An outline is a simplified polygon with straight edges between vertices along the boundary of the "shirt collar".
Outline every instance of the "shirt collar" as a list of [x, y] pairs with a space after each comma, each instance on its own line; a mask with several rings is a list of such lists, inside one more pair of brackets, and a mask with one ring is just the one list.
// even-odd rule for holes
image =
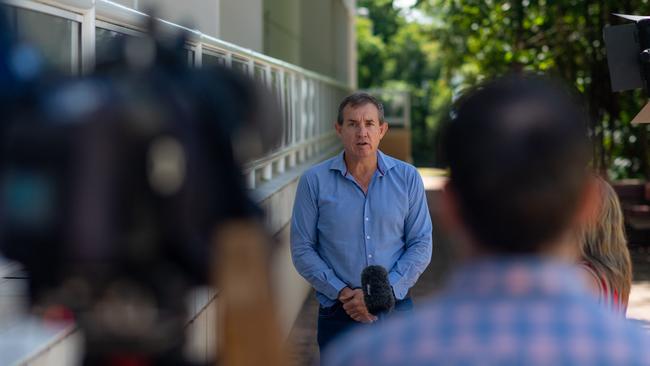
[[538, 294], [572, 294], [580, 293], [587, 294], [584, 284], [578, 279], [582, 278], [577, 271], [576, 267], [570, 264], [551, 259], [532, 255], [528, 256], [496, 257], [477, 260], [461, 265], [452, 277], [446, 289], [447, 293], [475, 296], [528, 296]]
[[344, 160], [344, 151], [343, 151], [337, 155], [332, 161], [330, 165], [330, 170], [336, 170], [340, 171], [345, 177], [347, 174], [347, 167]]
[[[385, 155], [385, 154], [378, 150], [377, 153], [377, 162], [379, 174], [383, 177], [389, 170], [395, 166], [395, 163]], [[332, 161], [330, 165], [330, 170], [337, 170], [341, 172], [346, 177], [348, 173], [347, 167], [344, 160], [344, 151], [341, 151]]]
[[395, 166], [395, 162], [391, 159], [390, 159], [382, 152], [378, 150], [377, 155], [378, 159], [378, 169], [380, 173], [382, 176], [386, 175], [389, 170]]

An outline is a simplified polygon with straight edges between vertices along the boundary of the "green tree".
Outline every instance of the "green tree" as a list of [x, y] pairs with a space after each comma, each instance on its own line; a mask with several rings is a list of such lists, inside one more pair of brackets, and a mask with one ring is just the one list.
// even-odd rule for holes
[[371, 20], [367, 18], [359, 17], [356, 24], [358, 55], [358, 84], [365, 88], [378, 87], [382, 85], [384, 81], [384, 66], [387, 60], [386, 53], [386, 46], [381, 38], [373, 34], [373, 24]]
[[393, 4], [393, 0], [359, 0], [356, 6], [367, 10], [369, 19], [371, 19], [374, 26], [374, 33], [381, 38], [384, 43], [388, 43], [392, 36], [406, 23], [405, 19], [401, 16], [399, 9], [395, 8]]
[[407, 19], [391, 0], [361, 0], [357, 2], [367, 15], [359, 17], [359, 86], [364, 87], [399, 87], [411, 91], [412, 104], [413, 154], [417, 164], [428, 164], [435, 155], [434, 135], [439, 123], [445, 116], [454, 96], [480, 81], [510, 72], [532, 72], [548, 74], [562, 79], [584, 97], [592, 121], [591, 130], [594, 141], [594, 166], [601, 171], [609, 171], [611, 178], [642, 177], [650, 179], [647, 126], [635, 126], [629, 123], [647, 99], [642, 91], [633, 91], [616, 94], [611, 92], [602, 33], [603, 26], [622, 23], [612, 13], [650, 14], [650, 5], [647, 0], [499, 0], [419, 0], [414, 7], [430, 18], [432, 22], [420, 22]]
[[416, 7], [436, 18], [435, 39], [440, 43], [444, 77], [456, 92], [484, 78], [489, 78], [509, 72], [530, 71], [553, 75], [564, 80], [584, 96], [592, 122], [591, 129], [594, 141], [594, 166], [603, 171], [608, 171], [614, 178], [642, 176], [650, 179], [650, 168], [648, 161], [647, 126], [631, 126], [630, 121], [646, 100], [639, 91], [615, 95], [611, 93], [604, 46], [602, 39], [602, 30], [605, 25], [621, 22], [610, 14], [614, 12], [649, 13], [650, 7], [646, 1], [617, 1], [609, 0], [596, 2], [585, 0], [513, 0], [509, 1], [479, 0], [421, 0]]
[[440, 78], [441, 64], [438, 59], [438, 43], [434, 41], [432, 26], [415, 22], [408, 22], [399, 9], [395, 9], [391, 0], [362, 0], [357, 3], [366, 15], [357, 17], [358, 57], [358, 83], [361, 88], [375, 88], [382, 87], [409, 91], [411, 95], [411, 125], [413, 140], [413, 157], [417, 164], [431, 164], [435, 156], [434, 136], [437, 124], [441, 120], [442, 110], [448, 106], [451, 100], [451, 92], [444, 79]]

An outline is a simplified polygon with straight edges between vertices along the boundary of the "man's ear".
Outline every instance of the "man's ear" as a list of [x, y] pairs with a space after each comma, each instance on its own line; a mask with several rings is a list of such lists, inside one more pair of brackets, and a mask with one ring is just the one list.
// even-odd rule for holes
[[384, 137], [387, 132], [389, 128], [388, 123], [389, 122], [385, 121], [384, 122], [379, 124], [380, 130], [380, 140]]
[[334, 124], [335, 130], [338, 136], [339, 136], [340, 138], [341, 134], [342, 125], [337, 122], [339, 121], [335, 121]]
[[574, 220], [575, 227], [580, 227], [592, 221], [596, 218], [602, 204], [602, 198], [600, 192], [600, 184], [595, 176], [590, 175], [587, 180], [581, 197], [578, 206]]

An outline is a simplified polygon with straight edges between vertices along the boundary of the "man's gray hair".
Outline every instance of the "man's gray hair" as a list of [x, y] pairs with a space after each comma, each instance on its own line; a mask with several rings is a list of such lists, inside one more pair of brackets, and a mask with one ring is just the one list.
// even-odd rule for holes
[[384, 108], [382, 103], [376, 98], [369, 94], [365, 92], [356, 92], [344, 98], [341, 102], [338, 109], [337, 122], [339, 125], [343, 124], [343, 111], [345, 107], [349, 105], [354, 108], [355, 107], [367, 104], [372, 104], [377, 108], [378, 112], [379, 122], [384, 124]]

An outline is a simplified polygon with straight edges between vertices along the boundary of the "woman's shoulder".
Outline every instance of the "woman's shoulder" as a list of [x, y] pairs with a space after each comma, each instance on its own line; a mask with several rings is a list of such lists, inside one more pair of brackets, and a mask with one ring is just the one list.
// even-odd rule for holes
[[578, 267], [583, 276], [586, 286], [596, 295], [600, 297], [607, 296], [606, 281], [602, 275], [598, 273], [597, 269], [589, 262], [585, 260], [578, 261]]

